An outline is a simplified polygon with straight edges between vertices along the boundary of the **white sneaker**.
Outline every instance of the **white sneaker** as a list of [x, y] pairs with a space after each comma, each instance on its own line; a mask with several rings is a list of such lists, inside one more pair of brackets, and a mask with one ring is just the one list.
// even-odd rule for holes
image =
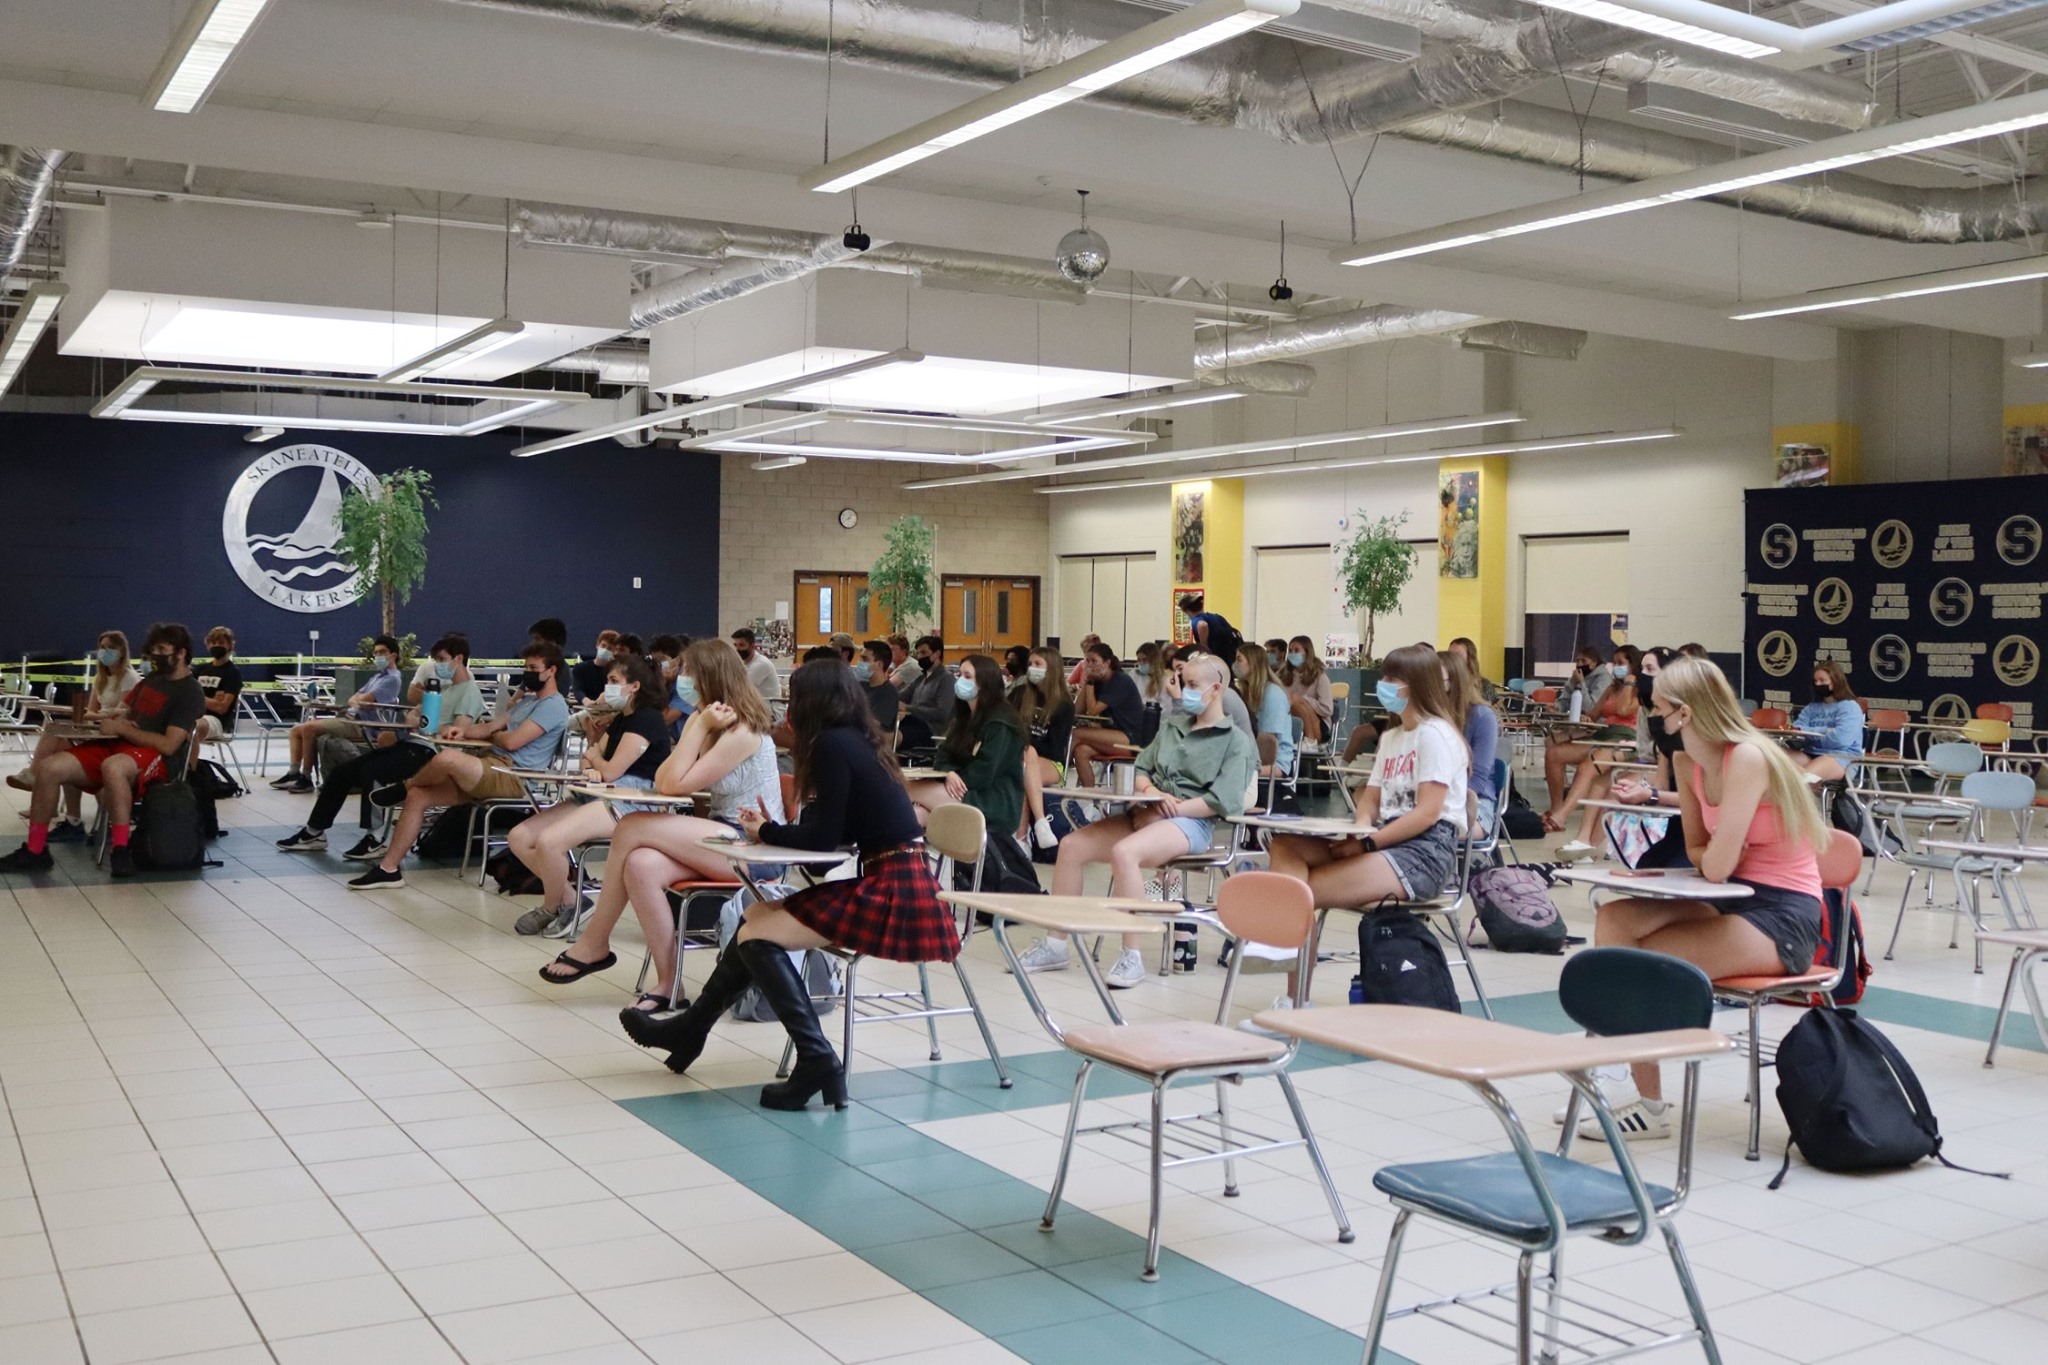
[[1579, 861], [1592, 858], [1596, 851], [1592, 845], [1580, 840], [1575, 839], [1558, 846], [1554, 851], [1556, 858], [1566, 861]]
[[[1595, 1084], [1608, 1102], [1610, 1109], [1618, 1115], [1623, 1109], [1640, 1103], [1641, 1097], [1630, 1079], [1603, 1079], [1596, 1077]], [[1554, 1125], [1562, 1126], [1565, 1120], [1569, 1101], [1568, 1095], [1566, 1105], [1562, 1105], [1553, 1111], [1551, 1120]], [[1580, 1114], [1582, 1123], [1591, 1113], [1589, 1106], [1582, 1102], [1580, 1106]]]
[[[1671, 1106], [1667, 1102], [1638, 1099], [1629, 1104], [1611, 1106], [1617, 1127], [1626, 1141], [1633, 1142], [1669, 1137], [1672, 1132]], [[1605, 1135], [1596, 1117], [1590, 1115], [1580, 1120], [1579, 1135], [1582, 1139], [1605, 1142]]]
[[1057, 840], [1048, 817], [1042, 817], [1034, 822], [1032, 829], [1033, 839], [1038, 848], [1047, 849], [1056, 848]]
[[1019, 957], [1019, 962], [1027, 973], [1069, 969], [1072, 964], [1071, 950], [1065, 941], [1042, 939]]
[[1274, 998], [1271, 1008], [1275, 1010], [1291, 1010], [1295, 1008], [1293, 1000], [1291, 996], [1283, 994]]
[[1105, 977], [1105, 983], [1112, 989], [1128, 989], [1142, 983], [1147, 975], [1146, 967], [1138, 949], [1124, 949]]

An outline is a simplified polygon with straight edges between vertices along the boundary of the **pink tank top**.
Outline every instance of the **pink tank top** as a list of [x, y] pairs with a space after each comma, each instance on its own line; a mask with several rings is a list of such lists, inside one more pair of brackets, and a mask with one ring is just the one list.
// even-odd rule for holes
[[[1810, 847], [1786, 839], [1781, 829], [1776, 807], [1767, 800], [1760, 803], [1751, 821], [1732, 879], [1821, 898], [1823, 889], [1815, 853]], [[1707, 832], [1711, 836], [1719, 825], [1719, 807], [1708, 803], [1701, 767], [1693, 764], [1693, 787]], [[1722, 763], [1724, 782], [1727, 755], [1724, 750]]]

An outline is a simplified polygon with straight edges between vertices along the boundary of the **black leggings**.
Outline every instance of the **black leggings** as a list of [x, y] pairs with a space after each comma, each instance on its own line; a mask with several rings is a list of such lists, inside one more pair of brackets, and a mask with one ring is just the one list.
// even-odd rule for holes
[[363, 794], [359, 806], [359, 826], [365, 830], [373, 828], [372, 808], [367, 796], [376, 787], [409, 779], [433, 758], [433, 751], [424, 745], [402, 742], [383, 748], [375, 749], [342, 765], [326, 775], [306, 824], [309, 830], [323, 832], [330, 828], [350, 793], [358, 790]]

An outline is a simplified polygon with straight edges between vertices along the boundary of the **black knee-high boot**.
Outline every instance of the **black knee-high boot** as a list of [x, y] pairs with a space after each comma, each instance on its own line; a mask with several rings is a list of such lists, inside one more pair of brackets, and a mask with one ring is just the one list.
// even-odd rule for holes
[[790, 1111], [805, 1109], [812, 1095], [822, 1092], [827, 1103], [838, 1109], [845, 1109], [847, 1101], [844, 1070], [824, 1032], [809, 991], [787, 950], [762, 938], [739, 943], [757, 987], [793, 1041], [798, 1057], [787, 1080], [763, 1086], [760, 1101], [762, 1107]]
[[722, 950], [710, 976], [686, 1010], [658, 1020], [650, 1012], [628, 1007], [620, 1012], [623, 1029], [632, 1040], [643, 1047], [670, 1049], [666, 1064], [673, 1072], [682, 1073], [698, 1058], [718, 1017], [753, 983], [749, 968], [735, 941]]

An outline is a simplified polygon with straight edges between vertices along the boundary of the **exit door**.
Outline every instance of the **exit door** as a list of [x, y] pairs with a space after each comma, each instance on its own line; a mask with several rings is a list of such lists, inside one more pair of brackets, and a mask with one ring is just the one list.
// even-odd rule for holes
[[852, 636], [858, 644], [886, 635], [892, 627], [888, 612], [871, 597], [867, 572], [800, 571], [795, 575], [794, 608], [794, 643], [798, 650], [828, 644], [832, 633], [843, 632]]
[[952, 657], [972, 651], [996, 656], [1012, 645], [1032, 646], [1038, 643], [1038, 577], [945, 576], [942, 581], [941, 635]]

